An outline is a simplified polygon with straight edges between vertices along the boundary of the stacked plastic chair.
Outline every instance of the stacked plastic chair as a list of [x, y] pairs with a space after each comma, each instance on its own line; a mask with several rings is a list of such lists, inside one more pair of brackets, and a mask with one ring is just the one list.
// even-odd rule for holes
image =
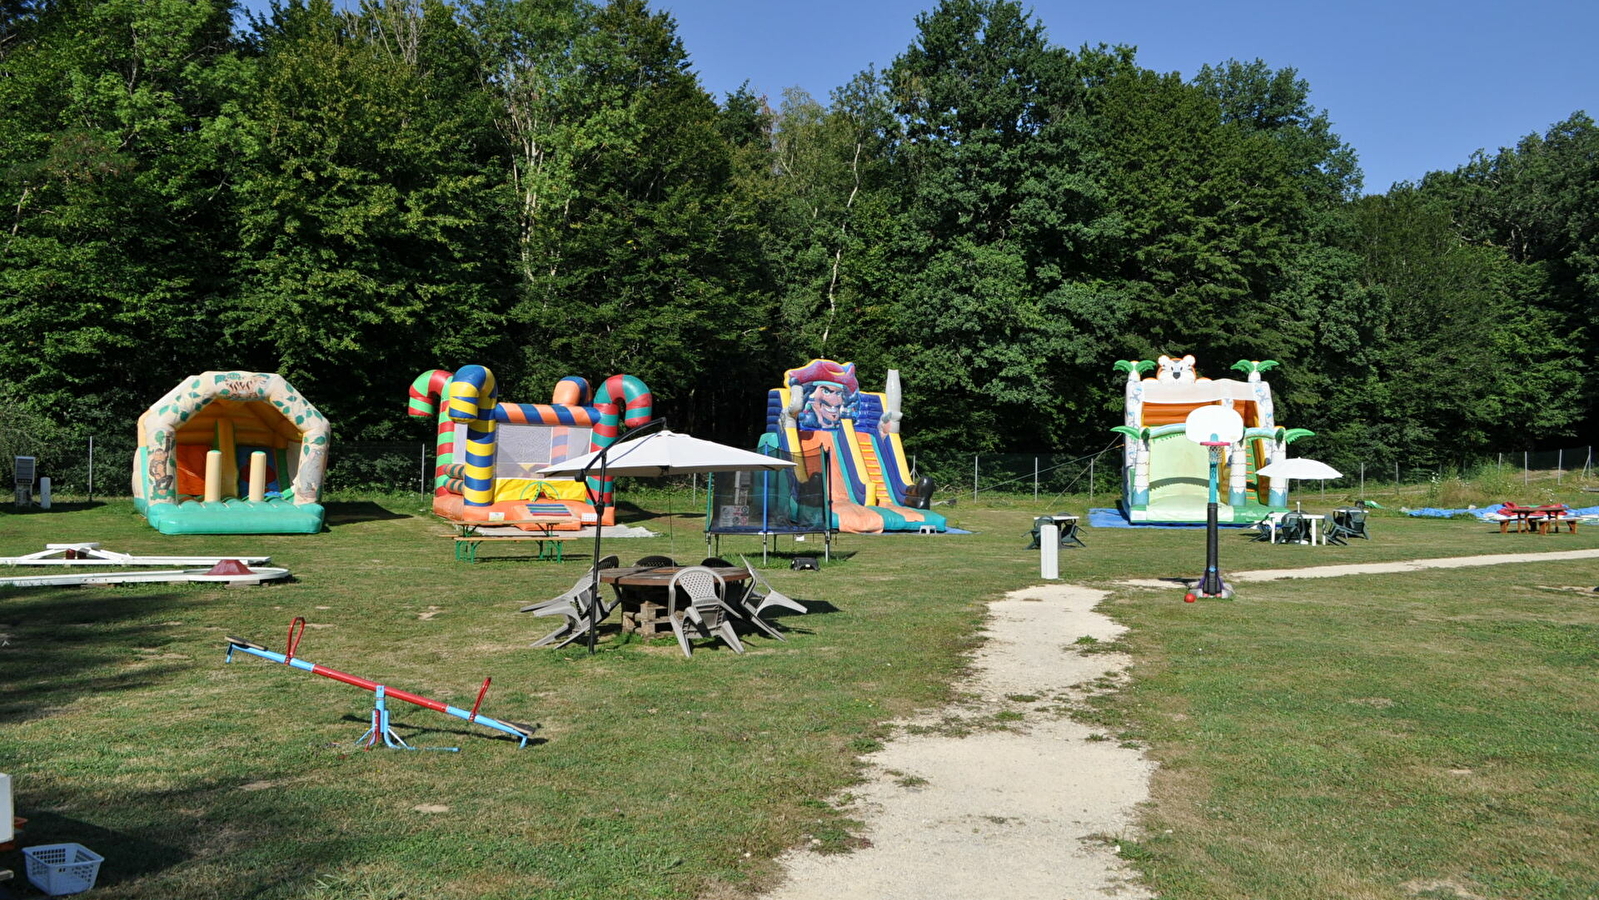
[[[688, 631], [691, 627], [703, 637], [720, 637], [737, 653], [743, 653], [744, 649], [734, 628], [733, 620], [737, 613], [724, 602], [725, 580], [709, 568], [693, 566], [684, 568], [673, 575], [668, 590], [668, 620], [686, 657], [693, 657]], [[679, 609], [677, 595], [680, 588], [688, 598], [688, 603]]]

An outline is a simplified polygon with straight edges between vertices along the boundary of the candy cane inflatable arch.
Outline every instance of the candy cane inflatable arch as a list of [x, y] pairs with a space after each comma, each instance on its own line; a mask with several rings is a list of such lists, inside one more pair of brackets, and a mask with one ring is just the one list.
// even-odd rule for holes
[[[454, 494], [460, 493], [463, 518], [480, 519], [495, 505], [495, 478], [499, 425], [567, 426], [591, 429], [589, 452], [611, 446], [621, 435], [623, 426], [636, 427], [650, 420], [653, 409], [653, 394], [641, 380], [631, 375], [614, 375], [606, 379], [592, 396], [588, 381], [571, 375], [558, 382], [550, 404], [523, 404], [500, 401], [494, 373], [482, 366], [470, 365], [451, 374], [437, 369], [422, 373], [411, 385], [409, 414], [420, 417], [437, 416], [438, 463], [435, 470], [435, 511], [451, 506]], [[603, 483], [596, 477], [587, 484], [590, 502], [601, 497], [607, 510], [614, 509], [614, 487], [609, 478]], [[456, 447], [455, 424], [466, 425], [464, 447]]]

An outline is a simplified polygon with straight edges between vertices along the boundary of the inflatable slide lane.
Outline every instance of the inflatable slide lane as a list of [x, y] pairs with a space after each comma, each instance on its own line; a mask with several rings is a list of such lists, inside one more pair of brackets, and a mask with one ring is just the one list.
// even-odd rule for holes
[[834, 524], [840, 531], [856, 533], [947, 531], [946, 521], [940, 514], [914, 506], [927, 503], [927, 486], [915, 487], [898, 431], [901, 417], [898, 373], [890, 370], [884, 393], [860, 392], [854, 365], [817, 358], [802, 368], [787, 370], [783, 387], [769, 391], [767, 430], [761, 445], [785, 450], [797, 464], [796, 477], [802, 481], [824, 476], [830, 486]]

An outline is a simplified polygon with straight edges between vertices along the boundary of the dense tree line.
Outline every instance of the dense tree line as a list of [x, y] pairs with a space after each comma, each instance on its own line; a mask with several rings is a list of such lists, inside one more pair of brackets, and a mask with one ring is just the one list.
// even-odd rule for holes
[[347, 12], [324, 0], [285, 0], [241, 25], [232, 0], [0, 0], [0, 409], [76, 434], [129, 441], [136, 415], [185, 375], [218, 367], [280, 372], [328, 412], [343, 440], [419, 436], [400, 411], [405, 385], [422, 369], [480, 363], [497, 370], [509, 399], [541, 401], [561, 375], [643, 377], [676, 428], [748, 444], [782, 370], [820, 354], [858, 362], [869, 386], [891, 367], [904, 372], [909, 442], [921, 450], [1096, 450], [1109, 443], [1122, 397], [1113, 361], [1192, 352], [1218, 378], [1236, 359], [1271, 359], [1284, 421], [1318, 432], [1316, 455], [1336, 463], [1443, 465], [1514, 447], [1592, 439], [1599, 281], [1599, 128], [1582, 112], [1516, 145], [1375, 196], [1362, 196], [1360, 167], [1293, 69], [1225, 60], [1186, 79], [1141, 68], [1132, 47], [1062, 46], [1018, 2], [946, 0], [917, 18], [917, 39], [884, 70], [866, 70], [823, 102], [795, 89], [770, 100], [743, 89], [718, 100], [701, 89], [671, 18], [640, 0], [370, 0]]

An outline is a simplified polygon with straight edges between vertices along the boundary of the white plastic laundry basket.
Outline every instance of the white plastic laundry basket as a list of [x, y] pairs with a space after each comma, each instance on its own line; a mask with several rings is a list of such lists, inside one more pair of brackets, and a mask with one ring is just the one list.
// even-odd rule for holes
[[79, 844], [66, 843], [23, 848], [28, 879], [37, 888], [50, 896], [63, 896], [87, 891], [93, 887], [103, 858]]

